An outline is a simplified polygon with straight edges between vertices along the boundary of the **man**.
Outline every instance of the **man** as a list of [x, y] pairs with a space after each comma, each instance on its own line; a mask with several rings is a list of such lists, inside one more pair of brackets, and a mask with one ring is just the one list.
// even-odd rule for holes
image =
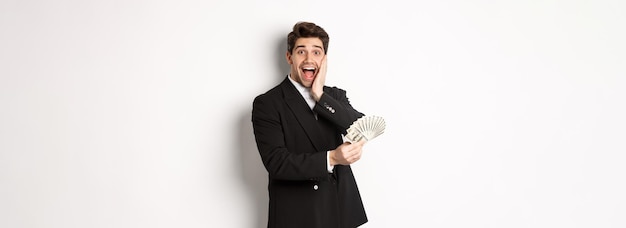
[[290, 73], [280, 84], [263, 94], [256, 97], [253, 103], [252, 120], [256, 142], [263, 163], [269, 174], [269, 211], [268, 228], [354, 228], [366, 223], [367, 219], [358, 189], [350, 165], [359, 160], [365, 140], [353, 144], [342, 141], [342, 135], [353, 122], [364, 115], [351, 106], [344, 90], [334, 87], [324, 86], [327, 65], [328, 35], [322, 28], [313, 23], [301, 22], [296, 24], [288, 36], [288, 49], [286, 53], [286, 61], [291, 65]]

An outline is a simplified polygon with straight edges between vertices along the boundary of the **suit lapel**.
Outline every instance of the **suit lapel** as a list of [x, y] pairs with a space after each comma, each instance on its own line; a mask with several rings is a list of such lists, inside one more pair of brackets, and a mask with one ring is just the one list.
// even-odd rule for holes
[[284, 99], [287, 105], [294, 115], [304, 130], [317, 151], [321, 151], [323, 147], [324, 143], [321, 131], [319, 127], [316, 119], [312, 110], [311, 110], [302, 96], [291, 82], [286, 78], [281, 84], [284, 96]]

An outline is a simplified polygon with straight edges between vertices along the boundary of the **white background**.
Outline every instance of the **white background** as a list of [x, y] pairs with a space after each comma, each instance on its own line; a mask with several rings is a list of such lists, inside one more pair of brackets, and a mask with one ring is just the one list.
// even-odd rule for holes
[[363, 159], [353, 166], [370, 221], [365, 227], [440, 227], [505, 228], [522, 227], [626, 227], [626, 29], [626, 2], [622, 1], [354, 1], [212, 1], [164, 0], [62, 1], [4, 0], [0, 2], [0, 227], [64, 227], [264, 227], [267, 219], [267, 178], [254, 143], [250, 118], [252, 99], [282, 81], [289, 70], [284, 58], [286, 35], [297, 21], [312, 21], [324, 27], [331, 35], [327, 84], [346, 89], [353, 105], [366, 114], [383, 116], [387, 122], [387, 132], [367, 145]]

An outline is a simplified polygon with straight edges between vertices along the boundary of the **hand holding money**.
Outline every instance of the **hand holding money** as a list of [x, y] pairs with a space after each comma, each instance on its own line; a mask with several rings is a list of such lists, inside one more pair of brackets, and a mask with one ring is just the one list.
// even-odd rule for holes
[[330, 151], [329, 155], [329, 159], [330, 165], [348, 165], [352, 164], [360, 159], [362, 154], [362, 148], [366, 141], [367, 140], [363, 140], [355, 143], [346, 142], [342, 144], [334, 150]]

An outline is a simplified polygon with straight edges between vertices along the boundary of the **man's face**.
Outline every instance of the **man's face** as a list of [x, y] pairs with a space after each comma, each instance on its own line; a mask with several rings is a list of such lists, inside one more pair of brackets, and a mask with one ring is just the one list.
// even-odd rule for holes
[[291, 66], [291, 78], [305, 87], [310, 88], [318, 73], [321, 67], [321, 64], [325, 54], [322, 41], [318, 38], [314, 37], [315, 38], [298, 38], [295, 43], [292, 53], [287, 52], [286, 55], [287, 61]]

